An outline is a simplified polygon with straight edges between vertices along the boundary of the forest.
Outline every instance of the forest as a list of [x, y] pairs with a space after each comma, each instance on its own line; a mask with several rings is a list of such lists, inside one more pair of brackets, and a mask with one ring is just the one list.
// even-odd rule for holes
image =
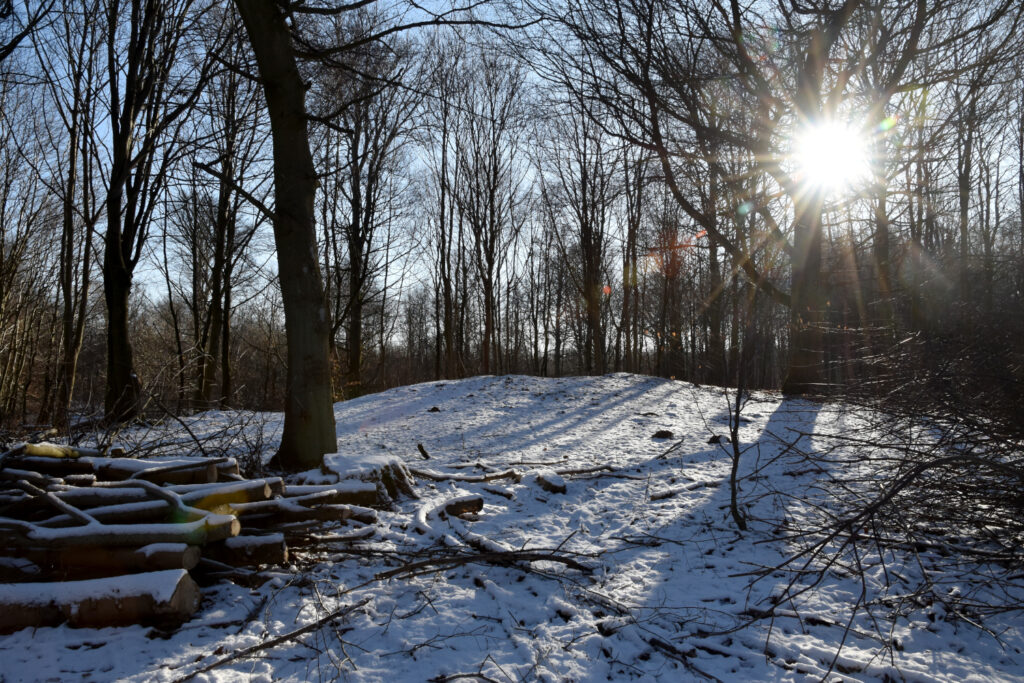
[[[378, 529], [369, 562], [399, 558], [411, 516], [417, 546], [438, 540], [487, 555], [499, 567], [554, 563], [576, 572], [626, 537], [631, 554], [666, 538], [621, 529], [577, 548], [603, 514], [580, 491], [560, 514], [591, 529], [565, 547], [577, 527], [538, 531], [545, 544], [535, 552], [468, 531], [461, 519], [516, 499], [512, 529], [546, 513], [512, 496], [525, 487], [549, 501], [579, 482], [645, 478], [666, 488], [635, 492], [678, 518], [709, 476], [722, 481], [719, 526], [751, 546], [784, 536], [801, 549], [756, 559], [758, 580], [792, 571], [784, 586], [728, 619], [784, 618], [828, 603], [819, 589], [838, 566], [862, 581], [843, 632], [814, 663], [778, 665], [826, 681], [835, 672], [887, 679], [917, 667], [889, 635], [878, 654], [845, 663], [840, 654], [850, 633], [886, 631], [854, 620], [876, 618], [894, 579], [866, 579], [873, 552], [883, 572], [901, 551], [941, 555], [899, 600], [932, 610], [941, 585], [947, 611], [985, 631], [986, 615], [1009, 615], [1013, 643], [1022, 640], [1024, 495], [1024, 6], [1017, 0], [492, 0], [448, 4], [390, 0], [0, 0], [0, 481], [0, 528], [29, 537], [66, 521], [41, 517], [41, 507], [89, 526], [109, 520], [75, 508], [83, 478], [153, 479], [144, 489], [193, 521], [233, 537], [258, 520], [297, 548], [316, 544], [281, 521], [306, 504], [319, 522], [336, 513]], [[724, 641], [696, 653], [638, 626], [659, 618], [625, 600], [588, 613], [605, 639], [629, 624], [646, 647], [699, 679], [728, 680], [743, 674], [695, 664]], [[658, 678], [649, 666], [599, 650], [609, 670], [501, 659], [441, 680]], [[235, 523], [188, 487], [271, 477], [264, 499], [230, 501]], [[195, 464], [111, 465], [125, 448], [152, 455], [217, 457], [208, 480], [163, 476]], [[569, 393], [580, 400], [543, 444], [497, 417], [503, 410], [532, 425]], [[466, 416], [430, 427], [407, 411], [455, 411], [480, 405], [493, 434]], [[351, 477], [377, 482], [379, 518], [340, 483]], [[584, 422], [611, 418], [605, 457], [592, 453]], [[203, 547], [208, 577], [229, 577], [228, 549]], [[951, 556], [970, 565], [970, 589], [953, 596]], [[698, 455], [691, 484], [680, 488], [668, 465]], [[416, 508], [424, 482], [448, 503]], [[1020, 668], [983, 653], [994, 678]], [[423, 610], [421, 594], [393, 600], [403, 610]], [[954, 679], [975, 665], [964, 659], [941, 671]], [[706, 616], [716, 638], [739, 627]], [[641, 438], [630, 430], [643, 419], [661, 428]], [[278, 519], [243, 506], [273, 503]], [[537, 397], [537, 407], [522, 408], [517, 391]], [[804, 507], [773, 518], [791, 497]], [[108, 502], [143, 504], [110, 491]], [[515, 480], [496, 494], [491, 481]], [[623, 452], [645, 453], [642, 467]]]
[[[737, 384], [741, 352], [749, 355], [746, 386], [826, 393], [868, 384], [908, 358], [925, 372], [951, 372], [976, 392], [1020, 396], [1024, 273], [1024, 99], [1018, 5], [1012, 2], [783, 3], [783, 8], [679, 2], [552, 4], [424, 15], [404, 6], [283, 3], [288, 54], [254, 55], [245, 23], [229, 2], [100, 2], [8, 4], [4, 15], [0, 285], [0, 417], [5, 425], [66, 423], [68, 415], [121, 416], [147, 411], [185, 413], [214, 406], [280, 410], [288, 387], [286, 261], [299, 246], [274, 224], [274, 191], [292, 194], [279, 151], [265, 89], [299, 78], [309, 160], [293, 160], [312, 183], [302, 217], [310, 296], [322, 297], [331, 400], [414, 382], [498, 372], [553, 376], [628, 371], [718, 385]], [[801, 135], [817, 150], [800, 156]]]

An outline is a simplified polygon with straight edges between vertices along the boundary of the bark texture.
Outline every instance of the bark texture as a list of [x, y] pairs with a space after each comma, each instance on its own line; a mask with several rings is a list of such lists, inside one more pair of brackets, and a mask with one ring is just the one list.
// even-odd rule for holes
[[336, 443], [329, 358], [330, 325], [317, 256], [314, 217], [314, 202], [317, 180], [310, 152], [305, 101], [306, 86], [300, 74], [284, 14], [276, 2], [236, 0], [236, 4], [250, 39], [258, 66], [268, 108], [273, 141], [275, 200], [273, 224], [285, 318], [288, 363], [284, 431], [275, 461], [284, 469], [299, 470], [319, 467], [323, 454], [335, 452]]

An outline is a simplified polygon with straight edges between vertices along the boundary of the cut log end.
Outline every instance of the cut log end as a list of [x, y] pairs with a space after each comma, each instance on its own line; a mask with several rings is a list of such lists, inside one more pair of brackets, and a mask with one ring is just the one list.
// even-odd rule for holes
[[479, 496], [467, 497], [453, 501], [445, 506], [445, 512], [450, 516], [460, 516], [480, 512], [484, 506], [483, 498]]
[[537, 470], [535, 473], [537, 484], [546, 491], [556, 494], [565, 494], [568, 490], [564, 479], [552, 470]]
[[287, 564], [289, 553], [283, 534], [277, 533], [263, 536], [237, 536], [215, 544], [209, 544], [203, 550], [204, 556], [215, 561], [234, 567], [267, 564]]

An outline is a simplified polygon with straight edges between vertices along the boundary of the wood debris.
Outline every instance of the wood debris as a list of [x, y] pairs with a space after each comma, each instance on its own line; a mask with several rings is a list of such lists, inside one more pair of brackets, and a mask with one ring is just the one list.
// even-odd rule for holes
[[234, 458], [141, 459], [56, 444], [20, 444], [0, 456], [0, 632], [61, 623], [98, 627], [136, 623], [181, 623], [198, 609], [200, 583], [226, 577], [256, 575], [241, 568], [288, 563], [290, 542], [302, 546], [314, 531], [354, 540], [372, 537], [377, 516], [372, 508], [390, 504], [378, 482], [344, 481], [335, 484], [287, 486], [280, 477], [244, 480]]

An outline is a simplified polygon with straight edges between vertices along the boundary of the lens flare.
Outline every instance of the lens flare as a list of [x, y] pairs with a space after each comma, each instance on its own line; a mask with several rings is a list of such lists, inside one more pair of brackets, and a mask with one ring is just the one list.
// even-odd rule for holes
[[840, 122], [833, 121], [819, 124], [805, 130], [797, 136], [793, 149], [794, 161], [801, 180], [805, 185], [831, 193], [849, 189], [870, 177], [870, 158], [866, 139], [858, 129]]

